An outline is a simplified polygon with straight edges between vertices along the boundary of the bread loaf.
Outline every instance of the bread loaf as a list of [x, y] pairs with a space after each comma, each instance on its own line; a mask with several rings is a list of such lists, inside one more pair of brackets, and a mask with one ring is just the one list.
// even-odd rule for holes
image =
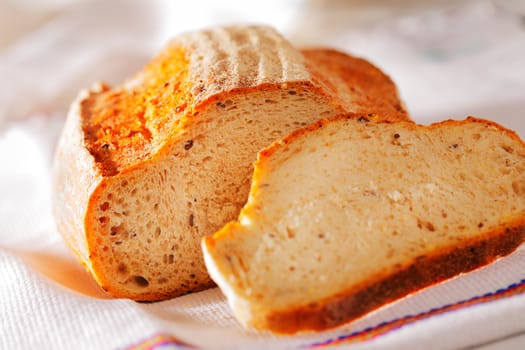
[[53, 208], [59, 230], [79, 259], [104, 290], [115, 296], [143, 300], [160, 300], [213, 286], [204, 265], [200, 244], [202, 237], [213, 233], [228, 221], [236, 218], [248, 195], [253, 163], [259, 150], [293, 130], [325, 117], [348, 111], [360, 114], [378, 113], [388, 120], [409, 120], [392, 81], [378, 69], [366, 61], [329, 49], [297, 50], [272, 28], [261, 26], [231, 26], [186, 33], [174, 39], [140, 72], [116, 89], [100, 84], [91, 90], [82, 92], [72, 106], [57, 147], [53, 177]]
[[296, 132], [260, 152], [255, 166], [249, 199], [237, 220], [228, 224], [214, 235], [204, 238], [202, 244], [209, 272], [226, 296], [237, 318], [245, 325], [281, 333], [327, 329], [355, 319], [383, 305], [429, 285], [484, 265], [515, 250], [525, 239], [525, 145], [516, 134], [492, 122], [472, 118], [462, 121], [447, 121], [429, 126], [421, 126], [408, 122], [388, 123], [339, 116], [328, 120], [323, 120]]

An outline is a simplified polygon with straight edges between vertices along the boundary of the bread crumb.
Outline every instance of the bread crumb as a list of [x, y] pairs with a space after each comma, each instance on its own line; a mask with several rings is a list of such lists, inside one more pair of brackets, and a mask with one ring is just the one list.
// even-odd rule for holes
[[404, 197], [399, 191], [395, 190], [391, 192], [389, 192], [387, 194], [388, 198], [394, 202], [398, 202], [403, 200], [404, 198]]

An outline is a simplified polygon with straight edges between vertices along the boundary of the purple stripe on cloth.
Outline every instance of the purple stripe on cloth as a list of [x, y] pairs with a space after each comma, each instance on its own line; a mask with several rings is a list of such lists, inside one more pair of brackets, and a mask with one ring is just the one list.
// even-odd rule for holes
[[[380, 323], [376, 325], [351, 333], [339, 335], [337, 337], [326, 339], [298, 347], [304, 349], [316, 349], [333, 346], [342, 345], [366, 341], [385, 334], [400, 328], [408, 324], [440, 314], [508, 297], [520, 294], [525, 294], [525, 278], [520, 281], [512, 284], [504, 288], [457, 302], [434, 308], [428, 310], [414, 315], [406, 315], [402, 317]], [[200, 347], [181, 340], [175, 336], [170, 334], [158, 333], [136, 344], [125, 348], [128, 350], [149, 350], [172, 349], [196, 349]]]

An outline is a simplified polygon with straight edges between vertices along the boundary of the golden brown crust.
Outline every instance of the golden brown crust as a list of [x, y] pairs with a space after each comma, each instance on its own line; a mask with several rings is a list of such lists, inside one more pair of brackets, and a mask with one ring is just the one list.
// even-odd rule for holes
[[188, 90], [187, 74], [188, 64], [185, 53], [182, 48], [171, 45], [164, 50], [147, 65], [144, 70], [135, 76], [133, 85], [129, 82], [123, 86], [113, 90], [105, 85], [101, 85], [101, 90], [91, 94], [85, 99], [81, 101], [80, 110], [86, 147], [94, 157], [97, 164], [104, 176], [113, 176], [122, 170], [149, 158], [165, 137], [167, 132], [174, 127], [187, 109], [192, 107], [192, 98]]
[[[378, 119], [377, 114], [368, 115], [364, 115], [356, 113], [344, 113], [333, 117], [320, 119], [307, 127], [295, 130], [282, 139], [275, 142], [259, 152], [256, 164], [256, 168], [260, 167], [259, 164], [263, 162], [279, 149], [284, 144], [295, 142], [295, 139], [303, 137], [312, 131], [321, 128], [327, 124], [337, 120], [346, 119], [356, 119], [363, 122], [373, 121], [377, 123], [389, 123], [393, 122], [400, 123], [411, 129], [424, 128], [434, 129], [451, 124], [459, 125], [473, 122], [482, 124], [488, 127], [493, 128], [505, 133], [513, 139], [525, 145], [523, 141], [516, 132], [490, 120], [482, 119], [474, 116], [470, 116], [463, 120], [446, 120], [434, 123], [427, 126], [419, 125], [414, 123], [409, 120], [389, 120], [382, 118]], [[256, 178], [254, 173], [254, 179]]]
[[81, 101], [87, 99], [90, 94], [97, 93], [104, 88], [96, 86], [90, 91], [82, 91], [74, 104], [64, 127], [63, 134], [56, 148], [55, 159], [52, 170], [53, 212], [58, 229], [68, 245], [87, 269], [91, 270], [87, 240], [84, 231], [84, 216], [93, 190], [103, 181], [103, 177], [98, 169], [93, 158], [85, 146], [83, 133], [79, 118]]
[[519, 221], [489, 233], [484, 238], [477, 241], [468, 242], [440, 254], [422, 257], [408, 266], [403, 267], [394, 273], [378, 279], [357, 289], [346, 291], [336, 296], [292, 310], [271, 313], [261, 324], [254, 324], [255, 328], [270, 329], [278, 333], [289, 334], [307, 330], [324, 330], [335, 327], [355, 319], [384, 305], [424, 288], [443, 281], [459, 274], [471, 271], [486, 265], [498, 258], [510, 254], [520, 246], [525, 240], [525, 221], [521, 218]]
[[[101, 85], [101, 90], [82, 100], [80, 109], [86, 146], [95, 159], [97, 165], [104, 176], [111, 176], [148, 158], [163, 145], [169, 133], [174, 134], [175, 130], [183, 128], [197, 119], [198, 112], [223, 96], [241, 91], [246, 92], [279, 89], [275, 82], [238, 80], [239, 85], [233, 86], [234, 80], [217, 85], [217, 78], [210, 74], [207, 80], [198, 79], [190, 69], [189, 53], [178, 41], [173, 41], [138, 74], [130, 81], [118, 88], [112, 90], [106, 85]], [[341, 106], [341, 113], [346, 112], [368, 115], [372, 111], [386, 120], [410, 120], [398, 97], [397, 89], [389, 77], [367, 61], [332, 49], [319, 48], [302, 50], [307, 69], [304, 73], [312, 79], [286, 82], [290, 89], [302, 85], [316, 90], [321, 94], [326, 94], [333, 104]], [[198, 94], [194, 85], [198, 82]]]
[[368, 61], [330, 48], [309, 48], [301, 51], [307, 60], [307, 65], [313, 80], [316, 84], [322, 86], [345, 105], [347, 111], [366, 116], [371, 112], [380, 115], [382, 119], [392, 121], [409, 120], [407, 111], [403, 106], [398, 94], [397, 89], [390, 77]]

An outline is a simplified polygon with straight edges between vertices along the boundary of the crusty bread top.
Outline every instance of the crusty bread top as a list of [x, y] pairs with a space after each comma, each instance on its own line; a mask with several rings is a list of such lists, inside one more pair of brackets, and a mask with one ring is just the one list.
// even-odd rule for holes
[[197, 103], [205, 101], [214, 95], [220, 94], [235, 89], [248, 88], [266, 84], [278, 84], [299, 81], [307, 81], [312, 77], [305, 66], [304, 57], [280, 34], [273, 27], [263, 26], [230, 26], [228, 27], [220, 27], [188, 33], [175, 39], [171, 45], [184, 47], [189, 54], [189, 80], [194, 82], [191, 93], [198, 102]]
[[[362, 114], [371, 119], [377, 119], [380, 115], [382, 120], [394, 121], [406, 120], [407, 113], [397, 92], [394, 82], [379, 69], [366, 60], [361, 58], [350, 56], [334, 49], [327, 49], [314, 48], [301, 50], [306, 59], [306, 64], [312, 75], [314, 83], [321, 86], [333, 96], [337, 96], [348, 110], [356, 114]], [[376, 114], [371, 116], [370, 112]]]
[[101, 172], [105, 176], [114, 175], [123, 169], [147, 158], [163, 141], [167, 133], [177, 125], [185, 110], [192, 107], [192, 97], [188, 92], [188, 63], [183, 48], [168, 46], [139, 73], [133, 79], [133, 83], [127, 82], [124, 86], [112, 90], [109, 86], [102, 84], [96, 86], [87, 97], [80, 102], [80, 110], [86, 144]]
[[258, 328], [286, 332], [333, 327], [420, 288], [483, 265], [516, 249], [525, 238], [525, 145], [516, 134], [492, 122], [471, 118], [464, 121], [447, 121], [427, 127], [405, 122], [391, 123], [369, 121], [365, 118], [340, 117], [320, 121], [305, 129], [301, 129], [260, 152], [255, 167], [250, 196], [237, 221], [231, 222], [213, 236], [205, 237], [202, 244], [208, 272], [224, 292], [241, 322]]
[[232, 26], [185, 33], [172, 40], [161, 53], [134, 77], [119, 88], [112, 90], [105, 86], [82, 102], [82, 114], [88, 147], [105, 175], [113, 175], [124, 168], [140, 161], [147, 157], [166, 140], [166, 133], [170, 132], [185, 114], [194, 114], [201, 104], [216, 95], [236, 89], [247, 89], [266, 84], [278, 84], [286, 82], [307, 81], [311, 77], [304, 64], [304, 57], [272, 28], [260, 26]]
[[148, 158], [171, 140], [167, 135], [177, 134], [185, 125], [183, 118], [194, 119], [205, 105], [227, 93], [279, 86], [284, 89], [288, 85], [300, 83], [314, 87], [334, 101], [333, 105], [341, 105], [341, 112], [350, 111], [358, 113], [379, 112], [387, 120], [409, 119], [407, 113], [400, 103], [395, 85], [386, 75], [368, 62], [331, 50], [306, 49], [301, 53], [272, 28], [263, 26], [232, 26], [185, 33], [172, 40], [143, 70], [119, 87], [113, 89], [101, 83], [86, 99], [81, 101], [81, 113], [87, 148], [94, 157], [102, 175], [111, 176]]

